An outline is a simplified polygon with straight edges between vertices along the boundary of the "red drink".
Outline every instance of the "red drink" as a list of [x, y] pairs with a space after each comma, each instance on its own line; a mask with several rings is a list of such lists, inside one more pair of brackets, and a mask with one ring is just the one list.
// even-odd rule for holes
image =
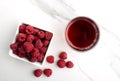
[[97, 43], [99, 36], [99, 30], [95, 22], [92, 20], [86, 17], [78, 17], [74, 19], [68, 24], [68, 25], [66, 29], [65, 35], [66, 37], [66, 39], [69, 45], [75, 49], [82, 51], [88, 50], [95, 46], [96, 42]]

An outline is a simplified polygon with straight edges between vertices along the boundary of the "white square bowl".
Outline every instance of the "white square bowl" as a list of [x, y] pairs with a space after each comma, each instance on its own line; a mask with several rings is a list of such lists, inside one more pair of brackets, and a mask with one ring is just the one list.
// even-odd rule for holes
[[[50, 46], [51, 41], [53, 37], [53, 35], [50, 41], [46, 52], [44, 58], [42, 62], [31, 62], [25, 58], [21, 58], [16, 55], [12, 52], [12, 49], [9, 50], [9, 55], [14, 58], [18, 59], [31, 64], [42, 67], [43, 66], [48, 52], [47, 52]], [[20, 23], [17, 28], [16, 32], [14, 36], [13, 41], [11, 44], [15, 42], [16, 37], [19, 32], [19, 26], [22, 24], [27, 24], [25, 23]], [[45, 30], [41, 28], [31, 25], [32, 26], [36, 28], [40, 29], [44, 31], [51, 32], [46, 30]], [[51, 33], [53, 34], [52, 31]], [[28, 25], [30, 25], [29, 23]]]

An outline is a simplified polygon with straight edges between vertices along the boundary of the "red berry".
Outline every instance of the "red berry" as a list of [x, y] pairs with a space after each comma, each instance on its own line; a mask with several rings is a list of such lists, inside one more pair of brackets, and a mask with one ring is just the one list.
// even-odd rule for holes
[[36, 57], [33, 57], [29, 58], [29, 61], [32, 62], [36, 62], [37, 60], [37, 58]]
[[43, 43], [44, 46], [48, 46], [49, 42], [48, 40], [44, 40]]
[[39, 62], [42, 62], [44, 58], [44, 55], [41, 53], [40, 53], [37, 58], [38, 63]]
[[28, 42], [25, 42], [23, 45], [26, 52], [29, 53], [33, 50], [34, 47], [32, 43]]
[[46, 76], [49, 77], [52, 75], [52, 69], [47, 68], [49, 69], [44, 69], [44, 71], [43, 71]]
[[22, 53], [18, 53], [18, 55], [20, 58], [24, 58], [25, 56], [26, 55]]
[[36, 69], [35, 71], [34, 69], [34, 74], [36, 77], [40, 77], [42, 74], [42, 70], [40, 69]]
[[53, 34], [49, 32], [45, 32], [45, 39], [50, 40], [52, 38]]
[[67, 59], [67, 53], [66, 52], [62, 52], [59, 54], [59, 58], [62, 59]]
[[35, 32], [33, 27], [29, 25], [30, 26], [26, 26], [26, 34], [34, 34]]
[[40, 39], [35, 42], [35, 47], [39, 49], [43, 46], [43, 44], [41, 40]]
[[22, 33], [19, 33], [17, 36], [18, 43], [19, 42], [24, 42], [26, 39], [26, 34]]
[[10, 45], [10, 48], [15, 51], [16, 49], [17, 51], [18, 43], [14, 43]]
[[31, 42], [35, 39], [33, 35], [28, 35], [27, 37], [27, 41], [30, 42]]
[[68, 68], [72, 68], [74, 65], [72, 61], [68, 61], [66, 64], [66, 65]]
[[42, 47], [40, 50], [41, 53], [45, 54], [47, 50], [47, 47]]
[[44, 31], [39, 31], [37, 34], [39, 38], [44, 38], [45, 34]]
[[64, 60], [58, 60], [57, 63], [58, 67], [63, 68], [65, 67], [66, 63]]
[[48, 55], [46, 59], [48, 63], [54, 63], [54, 56], [50, 55], [49, 56]]
[[19, 26], [19, 33], [25, 33], [25, 30], [26, 26], [27, 25], [23, 24]]

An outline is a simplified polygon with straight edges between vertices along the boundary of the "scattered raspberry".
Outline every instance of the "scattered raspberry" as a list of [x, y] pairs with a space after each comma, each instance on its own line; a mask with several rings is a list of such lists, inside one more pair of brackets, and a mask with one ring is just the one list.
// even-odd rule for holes
[[35, 42], [35, 47], [39, 49], [43, 46], [43, 44], [40, 39]]
[[37, 34], [39, 38], [44, 38], [45, 34], [44, 31], [39, 31]]
[[66, 64], [66, 65], [68, 68], [72, 68], [74, 65], [72, 61], [68, 61]]
[[65, 67], [66, 63], [64, 60], [58, 60], [57, 63], [58, 67], [63, 68]]
[[48, 63], [54, 63], [54, 56], [50, 55], [49, 56], [48, 55], [46, 59]]
[[53, 34], [49, 32], [45, 32], [45, 37], [48, 41], [49, 40], [52, 38]]
[[62, 59], [67, 59], [67, 53], [66, 52], [62, 52], [59, 54], [59, 58]]
[[19, 33], [17, 36], [18, 43], [19, 42], [24, 42], [26, 39], [26, 34], [22, 33]]
[[42, 70], [40, 69], [36, 69], [35, 71], [34, 69], [34, 74], [36, 77], [40, 77], [42, 74]]
[[32, 43], [28, 42], [25, 42], [23, 46], [24, 46], [25, 51], [28, 53], [30, 53], [34, 47]]
[[35, 32], [33, 27], [29, 25], [29, 26], [26, 27], [26, 34], [34, 34]]
[[16, 49], [17, 51], [18, 43], [14, 43], [10, 45], [10, 48], [15, 51]]
[[44, 40], [43, 43], [44, 46], [48, 46], [49, 42], [48, 40]]
[[39, 62], [42, 62], [44, 58], [44, 55], [41, 53], [40, 53], [37, 58], [38, 63]]
[[25, 56], [25, 54], [21, 53], [20, 53], [17, 55], [21, 58], [24, 58]]
[[52, 69], [47, 68], [49, 69], [44, 69], [44, 71], [43, 71], [46, 76], [49, 77], [52, 75]]
[[32, 43], [34, 39], [35, 39], [33, 35], [28, 35], [27, 37], [27, 41]]
[[27, 25], [23, 24], [19, 26], [19, 32], [21, 33], [25, 33], [25, 30], [26, 26]]

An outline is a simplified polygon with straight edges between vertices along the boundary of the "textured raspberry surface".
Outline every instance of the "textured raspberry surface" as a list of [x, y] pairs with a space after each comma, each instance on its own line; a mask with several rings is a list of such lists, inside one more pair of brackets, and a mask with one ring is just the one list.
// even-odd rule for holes
[[66, 61], [66, 66], [69, 68], [73, 68], [74, 65], [72, 61], [68, 61], [67, 63]]
[[44, 40], [43, 43], [44, 46], [48, 46], [49, 45], [49, 41], [48, 40]]
[[38, 63], [39, 62], [42, 62], [44, 58], [44, 54], [40, 53], [37, 58]]
[[16, 51], [18, 47], [18, 43], [14, 43], [10, 45], [10, 48], [15, 51], [15, 49]]
[[41, 53], [45, 54], [47, 50], [47, 47], [42, 47], [40, 50]]
[[39, 38], [44, 38], [45, 34], [44, 31], [39, 31], [37, 34]]
[[48, 68], [47, 69], [43, 69], [45, 70], [43, 71], [46, 76], [49, 77], [52, 75], [52, 69]]
[[25, 56], [25, 54], [24, 53], [20, 53], [17, 55], [21, 58], [24, 58]]
[[26, 24], [25, 26], [25, 24], [21, 24], [19, 27], [19, 32], [21, 33], [25, 33]]
[[66, 66], [66, 62], [63, 60], [58, 60], [57, 62], [57, 66], [61, 68], [64, 68]]
[[26, 34], [34, 34], [35, 32], [34, 28], [33, 27], [29, 25], [29, 26], [26, 27]]
[[34, 47], [33, 44], [29, 42], [25, 42], [24, 44], [24, 48], [27, 53], [30, 53]]
[[45, 37], [48, 41], [49, 40], [52, 38], [53, 34], [49, 32], [45, 32]]
[[17, 36], [18, 43], [19, 42], [24, 42], [26, 39], [26, 34], [22, 33], [19, 33]]
[[34, 39], [34, 35], [28, 35], [27, 37], [27, 41], [32, 43], [35, 38]]
[[67, 53], [66, 52], [62, 52], [59, 54], [59, 58], [62, 59], [67, 59]]
[[38, 69], [34, 70], [33, 74], [34, 72], [34, 76], [39, 77], [42, 75], [42, 70], [41, 69]]
[[43, 45], [42, 41], [39, 39], [35, 42], [35, 47], [39, 49], [41, 49], [41, 48]]
[[48, 55], [46, 59], [48, 63], [54, 63], [54, 56], [50, 55], [49, 56]]

